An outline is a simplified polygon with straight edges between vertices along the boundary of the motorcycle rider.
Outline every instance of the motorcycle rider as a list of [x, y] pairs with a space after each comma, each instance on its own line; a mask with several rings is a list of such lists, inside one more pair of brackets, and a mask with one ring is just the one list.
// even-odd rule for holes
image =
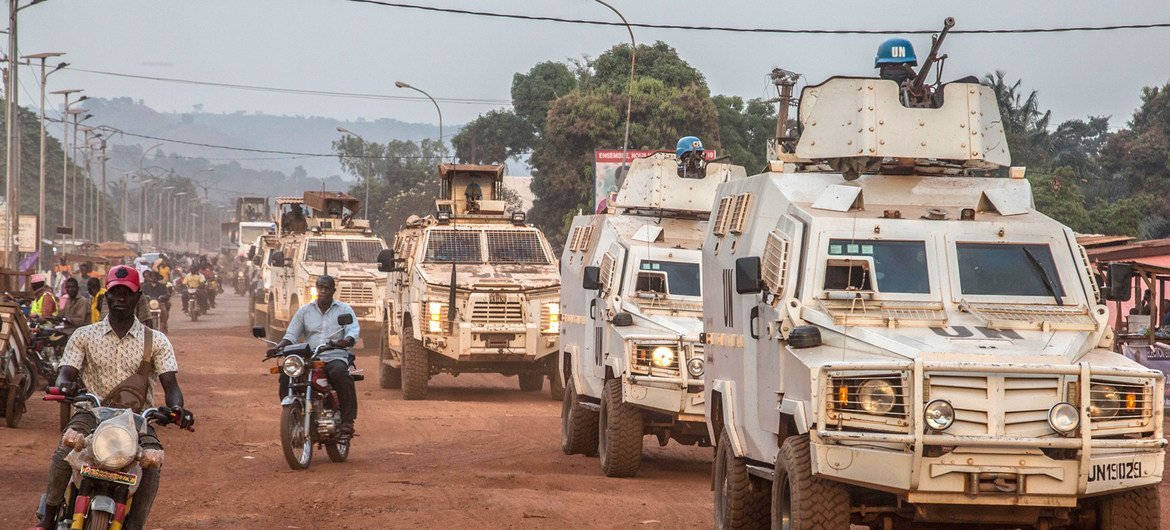
[[[184, 312], [188, 312], [190, 308], [189, 303], [194, 302], [202, 305], [206, 303], [198, 299], [203, 295], [205, 280], [203, 275], [192, 269], [183, 277], [182, 282], [184, 287], [182, 297], [182, 304]], [[196, 289], [195, 300], [191, 300], [191, 296], [186, 289]]]
[[89, 295], [91, 315], [90, 316], [90, 323], [95, 323], [105, 318], [108, 312], [108, 308], [105, 303], [106, 287], [103, 286], [100, 279], [92, 277], [87, 277], [87, 291]]
[[[138, 273], [131, 267], [119, 265], [107, 272], [106, 293], [110, 305], [108, 316], [97, 323], [79, 328], [70, 338], [65, 348], [55, 385], [67, 395], [75, 395], [81, 387], [103, 399], [123, 381], [137, 371], [145, 353], [144, 342], [144, 326], [135, 318], [134, 311], [141, 294]], [[193, 414], [183, 408], [184, 400], [177, 379], [178, 366], [170, 340], [162, 332], [153, 332], [151, 365], [164, 391], [167, 412], [177, 413], [179, 427], [190, 427], [195, 421]], [[45, 519], [40, 521], [37, 528], [52, 528], [54, 519], [64, 501], [64, 492], [72, 474], [72, 468], [64, 459], [72, 449], [60, 444], [52, 454], [46, 496]], [[124, 523], [124, 528], [131, 529], [143, 528], [159, 484], [160, 468], [143, 469], [140, 483]], [[87, 434], [91, 433], [99, 422], [90, 411], [75, 409], [67, 428]], [[152, 429], [140, 437], [140, 445], [145, 448], [163, 449]], [[151, 392], [147, 392], [148, 405], [151, 399]]]
[[[141, 306], [145, 306], [145, 313], [149, 319], [149, 300], [157, 300], [160, 306], [160, 322], [155, 324], [159, 329], [165, 332], [167, 329], [167, 323], [169, 316], [169, 299], [171, 292], [167, 285], [162, 282], [162, 278], [160, 274], [148, 269], [144, 274], [144, 282], [141, 289], [143, 294]], [[142, 318], [141, 313], [139, 315], [140, 320], [146, 321]]]
[[30, 305], [30, 316], [41, 318], [46, 318], [54, 315], [57, 311], [57, 301], [52, 292], [46, 285], [46, 278], [44, 274], [32, 274], [29, 279], [32, 291], [34, 292], [32, 301]]
[[[298, 341], [303, 334], [312, 349], [326, 343], [329, 349], [318, 355], [319, 360], [325, 361], [324, 369], [330, 384], [338, 396], [341, 419], [339, 432], [342, 437], [351, 437], [354, 432], [354, 423], [357, 413], [357, 399], [354, 381], [350, 374], [351, 354], [346, 349], [355, 345], [361, 329], [351, 306], [333, 299], [336, 289], [336, 282], [331, 276], [323, 275], [316, 280], [317, 299], [299, 308], [289, 323], [286, 333], [280, 342], [268, 351], [268, 355], [277, 355], [283, 347]], [[326, 340], [329, 336], [335, 336], [341, 327], [336, 321], [339, 316], [347, 313], [353, 316], [353, 322], [345, 327], [341, 338]], [[279, 398], [284, 399], [288, 392], [289, 378], [281, 373]]]
[[79, 284], [76, 278], [69, 278], [65, 280], [65, 292], [67, 296], [67, 300], [60, 310], [60, 315], [64, 317], [68, 326], [76, 328], [90, 323], [90, 301], [87, 297], [83, 297], [80, 292]]

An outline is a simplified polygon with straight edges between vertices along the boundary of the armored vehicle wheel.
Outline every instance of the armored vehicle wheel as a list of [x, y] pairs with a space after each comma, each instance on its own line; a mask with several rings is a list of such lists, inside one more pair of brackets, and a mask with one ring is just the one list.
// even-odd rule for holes
[[735, 457], [727, 431], [723, 430], [718, 441], [715, 458], [713, 462], [714, 489], [715, 527], [721, 529], [731, 529], [768, 528], [770, 493], [767, 481], [749, 474], [742, 458]]
[[401, 368], [395, 368], [385, 363], [389, 353], [387, 340], [388, 340], [387, 332], [383, 331], [381, 338], [381, 342], [379, 356], [379, 379], [380, 387], [384, 389], [400, 389], [402, 386], [402, 373]]
[[427, 385], [429, 377], [429, 364], [428, 353], [420, 341], [408, 335], [409, 330], [404, 330], [403, 339], [403, 350], [401, 374], [401, 384], [403, 392], [403, 398], [409, 400], [416, 400], [427, 399]]
[[773, 476], [771, 509], [772, 527], [799, 530], [829, 529], [848, 529], [850, 525], [850, 498], [846, 490], [839, 484], [812, 476], [808, 436], [788, 436], [780, 447]]
[[1160, 501], [1157, 486], [1147, 486], [1106, 496], [1099, 501], [1097, 513], [1097, 525], [1091, 528], [1115, 530], [1139, 530], [1160, 527]]
[[518, 375], [520, 390], [527, 392], [538, 392], [542, 390], [545, 377], [543, 373], [535, 372], [522, 372]]
[[575, 391], [571, 378], [566, 383], [566, 387], [563, 395], [561, 417], [561, 442], [562, 450], [566, 455], [581, 454], [588, 456], [596, 456], [598, 447], [598, 413], [584, 407], [578, 402], [579, 398]]
[[562, 400], [564, 395], [565, 388], [562, 384], [555, 363], [548, 374], [549, 388], [549, 395], [552, 400]]
[[644, 424], [641, 411], [637, 408], [623, 402], [621, 379], [613, 378], [605, 381], [604, 392], [602, 397], [599, 415], [598, 438], [598, 450], [602, 470], [608, 477], [629, 477], [635, 475], [640, 465]]

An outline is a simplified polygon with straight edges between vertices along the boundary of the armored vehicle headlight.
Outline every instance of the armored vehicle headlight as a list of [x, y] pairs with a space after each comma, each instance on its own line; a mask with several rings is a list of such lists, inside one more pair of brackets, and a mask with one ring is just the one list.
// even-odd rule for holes
[[687, 370], [690, 375], [697, 378], [703, 376], [705, 369], [705, 360], [701, 357], [693, 357], [687, 361]]
[[860, 386], [859, 391], [859, 401], [862, 409], [869, 413], [878, 414], [884, 414], [890, 412], [893, 408], [896, 402], [897, 397], [893, 386], [886, 380], [875, 379], [867, 381]]
[[315, 301], [318, 297], [318, 290], [316, 286], [315, 285], [310, 288], [310, 299]]
[[440, 333], [442, 329], [441, 319], [442, 315], [442, 304], [437, 302], [429, 302], [428, 307], [429, 318], [428, 325], [428, 333]]
[[551, 302], [544, 304], [545, 313], [544, 314], [545, 320], [542, 331], [545, 333], [552, 334], [559, 333], [559, 302]]
[[1116, 416], [1122, 405], [1122, 398], [1116, 387], [1110, 385], [1098, 384], [1092, 384], [1090, 387], [1090, 416], [1094, 418], [1107, 419]]
[[92, 452], [96, 463], [102, 468], [110, 470], [122, 469], [136, 458], [138, 450], [136, 434], [129, 431], [123, 427], [110, 425], [100, 429], [95, 433], [92, 444]]
[[1075, 431], [1079, 424], [1080, 416], [1076, 407], [1066, 402], [1056, 403], [1049, 411], [1048, 416], [1048, 424], [1056, 431], [1063, 434], [1069, 434]]
[[671, 367], [674, 363], [675, 357], [675, 353], [673, 349], [667, 346], [658, 346], [652, 350], [651, 357], [652, 363], [656, 366], [664, 368]]
[[285, 375], [291, 378], [298, 377], [303, 371], [305, 363], [301, 357], [296, 355], [287, 355], [282, 362], [282, 370]]
[[955, 411], [952, 405], [948, 401], [939, 399], [931, 401], [926, 405], [924, 413], [924, 418], [928, 427], [936, 431], [941, 431], [947, 429], [952, 425], [955, 418]]

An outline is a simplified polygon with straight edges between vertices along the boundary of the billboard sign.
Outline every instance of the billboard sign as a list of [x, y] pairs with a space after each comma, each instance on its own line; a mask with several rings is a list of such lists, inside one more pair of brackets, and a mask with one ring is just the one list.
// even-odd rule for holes
[[[595, 182], [594, 205], [595, 211], [608, 195], [618, 190], [618, 174], [623, 164], [622, 149], [596, 149], [595, 154]], [[657, 153], [665, 153], [674, 154], [672, 150], [627, 150], [625, 160], [626, 165], [638, 158], [644, 158]], [[709, 161], [717, 157], [715, 150], [704, 150], [704, 159]]]

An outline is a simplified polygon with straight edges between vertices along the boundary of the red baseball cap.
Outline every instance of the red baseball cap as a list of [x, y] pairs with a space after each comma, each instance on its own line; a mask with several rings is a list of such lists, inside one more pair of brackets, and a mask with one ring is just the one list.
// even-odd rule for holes
[[124, 265], [119, 265], [110, 269], [107, 274], [106, 283], [106, 289], [109, 290], [119, 285], [128, 287], [133, 292], [139, 292], [140, 288], [140, 276], [135, 268]]

